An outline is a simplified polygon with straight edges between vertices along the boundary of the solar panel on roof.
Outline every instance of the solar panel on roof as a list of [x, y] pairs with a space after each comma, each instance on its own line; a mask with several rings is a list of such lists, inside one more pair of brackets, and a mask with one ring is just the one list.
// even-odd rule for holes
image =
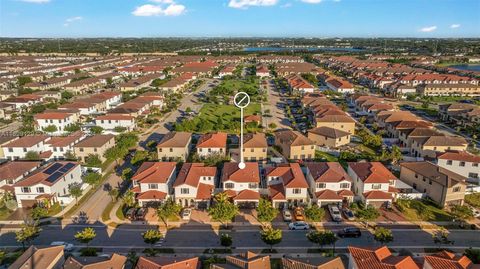
[[59, 171], [64, 173], [68, 172], [71, 168], [75, 167], [75, 164], [71, 163], [69, 163], [65, 164], [60, 170], [59, 168]]
[[55, 163], [43, 172], [46, 174], [49, 174], [50, 175], [54, 173], [56, 171], [61, 167], [62, 167], [62, 164], [58, 163]]
[[52, 183], [56, 181], [56, 180], [64, 175], [64, 173], [60, 172], [55, 172], [55, 173], [48, 177], [47, 180], [47, 181]]

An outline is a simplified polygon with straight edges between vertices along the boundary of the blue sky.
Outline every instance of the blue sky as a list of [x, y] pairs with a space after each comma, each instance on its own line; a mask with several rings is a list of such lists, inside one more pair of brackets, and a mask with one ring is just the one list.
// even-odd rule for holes
[[0, 0], [0, 36], [5, 37], [190, 37], [287, 37], [480, 37], [480, 0]]

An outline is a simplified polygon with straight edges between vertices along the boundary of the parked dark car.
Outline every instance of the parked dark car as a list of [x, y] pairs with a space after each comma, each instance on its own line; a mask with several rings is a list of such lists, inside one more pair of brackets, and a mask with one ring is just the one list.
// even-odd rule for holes
[[138, 209], [135, 215], [135, 219], [138, 220], [142, 221], [145, 220], [145, 217], [147, 213], [147, 208], [143, 208], [143, 207]]
[[344, 228], [337, 233], [337, 236], [341, 238], [352, 237], [357, 238], [361, 236], [361, 232], [359, 228], [353, 227], [347, 227], [349, 228]]
[[136, 208], [131, 208], [127, 210], [125, 214], [125, 217], [130, 220], [135, 220], [136, 210]]

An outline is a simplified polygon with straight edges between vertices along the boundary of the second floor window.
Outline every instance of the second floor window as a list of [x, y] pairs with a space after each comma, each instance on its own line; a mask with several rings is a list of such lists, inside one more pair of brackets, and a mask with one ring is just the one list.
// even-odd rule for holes
[[248, 187], [251, 189], [253, 189], [258, 188], [258, 184], [256, 183], [249, 183]]
[[465, 165], [465, 162], [461, 161], [459, 165], [462, 167], [466, 166]]
[[461, 191], [461, 187], [457, 186], [458, 187], [454, 187], [452, 191], [453, 192], [460, 192]]
[[22, 192], [25, 193], [30, 193], [31, 192], [30, 187], [22, 187]]
[[44, 193], [45, 192], [44, 187], [37, 187], [37, 193]]
[[372, 184], [372, 189], [376, 190], [381, 189], [381, 184]]
[[234, 183], [225, 183], [224, 185], [225, 189], [230, 189], [234, 188]]
[[317, 183], [317, 188], [326, 188], [326, 183]]
[[158, 189], [158, 184], [149, 184], [148, 187], [149, 185], [149, 189]]
[[340, 186], [341, 189], [349, 189], [350, 188], [350, 184], [348, 183], [341, 183]]
[[469, 173], [468, 177], [469, 175], [469, 178], [475, 178], [475, 179], [479, 178], [479, 174], [477, 173]]
[[294, 188], [292, 191], [293, 194], [301, 194], [302, 192], [303, 191], [299, 188]]
[[189, 194], [189, 188], [181, 188], [181, 194]]
[[446, 164], [448, 165], [452, 165], [453, 163], [453, 161], [451, 160], [447, 160]]

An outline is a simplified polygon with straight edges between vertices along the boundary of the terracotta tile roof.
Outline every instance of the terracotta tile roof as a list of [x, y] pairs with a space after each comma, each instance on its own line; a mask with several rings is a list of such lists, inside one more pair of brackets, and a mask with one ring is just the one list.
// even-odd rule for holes
[[198, 185], [196, 199], [199, 200], [209, 200], [212, 196], [213, 192], [215, 188], [214, 185], [201, 183], [199, 184]]
[[284, 200], [286, 199], [285, 194], [285, 189], [283, 185], [284, 184], [273, 184], [268, 186], [269, 196], [272, 200]]
[[166, 183], [170, 177], [175, 171], [176, 167], [176, 162], [144, 162], [133, 176], [131, 180], [142, 183]]
[[31, 147], [43, 141], [44, 143], [48, 138], [49, 140], [49, 137], [45, 135], [35, 135], [31, 136], [24, 136], [18, 139], [12, 141], [2, 146], [5, 148], [25, 147]]
[[291, 146], [311, 145], [315, 145], [315, 143], [311, 140], [299, 132], [290, 130], [286, 130], [284, 131], [279, 131], [275, 132], [275, 136], [276, 144], [278, 140], [280, 144], [285, 144]]
[[350, 133], [339, 130], [334, 128], [326, 127], [316, 127], [318, 128], [314, 128], [307, 131], [310, 133], [312, 133], [330, 138], [332, 138], [336, 139], [342, 137], [344, 137], [350, 135]]
[[307, 258], [282, 258], [282, 268], [285, 269], [345, 269], [347, 268], [342, 261], [340, 257], [329, 258], [323, 257], [311, 257]]
[[[78, 162], [60, 161], [62, 162], [58, 161], [35, 171], [30, 175], [24, 179], [17, 182], [14, 186], [17, 187], [32, 186], [40, 183], [49, 186], [53, 185], [60, 180], [67, 174], [74, 169], [80, 165]], [[59, 169], [67, 164], [71, 166], [68, 170], [62, 171], [63, 175], [53, 180], [47, 180], [50, 176], [57, 172]], [[54, 165], [56, 166], [60, 165], [58, 169], [50, 173], [48, 169]]]
[[166, 198], [167, 194], [163, 192], [155, 190], [148, 190], [148, 191], [140, 193], [136, 196], [137, 200], [163, 200]]
[[245, 123], [249, 123], [253, 122], [260, 123], [262, 120], [261, 116], [257, 115], [248, 115], [244, 117], [244, 121]]
[[216, 178], [217, 168], [215, 167], [207, 167], [202, 163], [184, 163], [181, 168], [175, 181], [174, 186], [175, 187], [185, 184], [193, 187], [197, 187], [199, 183], [201, 177], [209, 177]]
[[263, 133], [259, 133], [251, 134], [253, 133], [249, 133], [244, 135], [244, 148], [267, 148], [268, 146], [265, 134]]
[[164, 136], [158, 144], [157, 147], [183, 147], [187, 146], [187, 145], [191, 139], [191, 133], [185, 132], [171, 132], [164, 135]]
[[389, 183], [389, 179], [395, 180], [397, 179], [384, 165], [379, 162], [349, 162], [348, 165], [355, 173], [359, 178], [361, 180], [365, 183]]
[[35, 119], [65, 119], [71, 116], [71, 114], [70, 113], [62, 112], [44, 112], [42, 113], [34, 115]]
[[358, 269], [421, 269], [414, 261], [410, 256], [393, 256], [389, 249], [385, 246], [376, 249], [353, 247], [348, 247], [349, 252], [356, 265]]
[[282, 164], [276, 167], [269, 167], [265, 169], [265, 176], [268, 177], [273, 176], [277, 177], [281, 177], [284, 186], [288, 188], [308, 188], [308, 184], [304, 176], [300, 166], [298, 163], [290, 163], [288, 164]]
[[338, 182], [345, 181], [352, 182], [352, 179], [338, 162], [310, 162], [306, 164], [306, 168], [307, 167], [315, 182]]
[[233, 196], [233, 200], [239, 201], [240, 200], [258, 200], [260, 199], [260, 195], [258, 192], [246, 189], [239, 192], [238, 193], [234, 198]]
[[106, 134], [108, 135], [96, 135], [90, 136], [84, 139], [78, 143], [74, 145], [74, 147], [79, 148], [98, 147], [102, 147], [115, 137], [115, 136], [111, 134]]
[[136, 264], [135, 269], [201, 269], [201, 264], [198, 257], [191, 258], [173, 257], [147, 257], [141, 256]]
[[127, 260], [127, 257], [114, 253], [110, 258], [98, 257], [77, 257], [71, 256], [67, 259], [63, 265], [62, 269], [123, 269]]
[[468, 143], [463, 137], [451, 136], [431, 136], [422, 144], [425, 146], [463, 146], [467, 147]]
[[245, 182], [260, 183], [260, 176], [259, 167], [257, 162], [245, 162], [246, 167], [243, 169], [238, 168], [238, 163], [228, 162], [224, 164], [222, 172], [221, 183], [230, 180], [236, 182]]
[[9, 269], [36, 268], [54, 268], [57, 263], [63, 258], [64, 252], [64, 246], [53, 246], [49, 247], [41, 248], [34, 246], [30, 246], [15, 262], [8, 267]]
[[222, 132], [217, 133], [203, 134], [198, 141], [196, 145], [197, 148], [226, 148], [227, 138], [227, 134]]
[[350, 190], [349, 190], [343, 189], [345, 190], [341, 190], [337, 192], [340, 196], [345, 197], [353, 197], [354, 195], [354, 193]]
[[332, 190], [328, 189], [326, 189], [315, 193], [315, 196], [320, 200], [340, 200], [340, 201], [344, 198], [336, 192]]
[[370, 191], [363, 193], [364, 198], [368, 200], [391, 200], [392, 198], [392, 194], [387, 192], [375, 190], [371, 191]]
[[431, 269], [476, 269], [480, 268], [480, 265], [476, 265], [472, 263], [472, 262], [468, 257], [464, 256], [457, 256], [453, 253], [446, 251], [442, 251], [434, 255], [428, 255], [424, 257], [425, 263], [429, 264]]
[[480, 163], [480, 156], [476, 155], [474, 155], [465, 151], [445, 151], [447, 152], [437, 154], [437, 159], [453, 160], [460, 161], [471, 162], [476, 163]]
[[65, 147], [71, 145], [86, 135], [82, 131], [78, 131], [71, 134], [64, 136], [54, 136], [49, 140], [45, 143], [51, 145], [51, 147]]
[[11, 162], [8, 162], [1, 165], [0, 166], [0, 181], [3, 180], [12, 180], [17, 178], [37, 168], [41, 165], [41, 162], [37, 161], [15, 161]]

